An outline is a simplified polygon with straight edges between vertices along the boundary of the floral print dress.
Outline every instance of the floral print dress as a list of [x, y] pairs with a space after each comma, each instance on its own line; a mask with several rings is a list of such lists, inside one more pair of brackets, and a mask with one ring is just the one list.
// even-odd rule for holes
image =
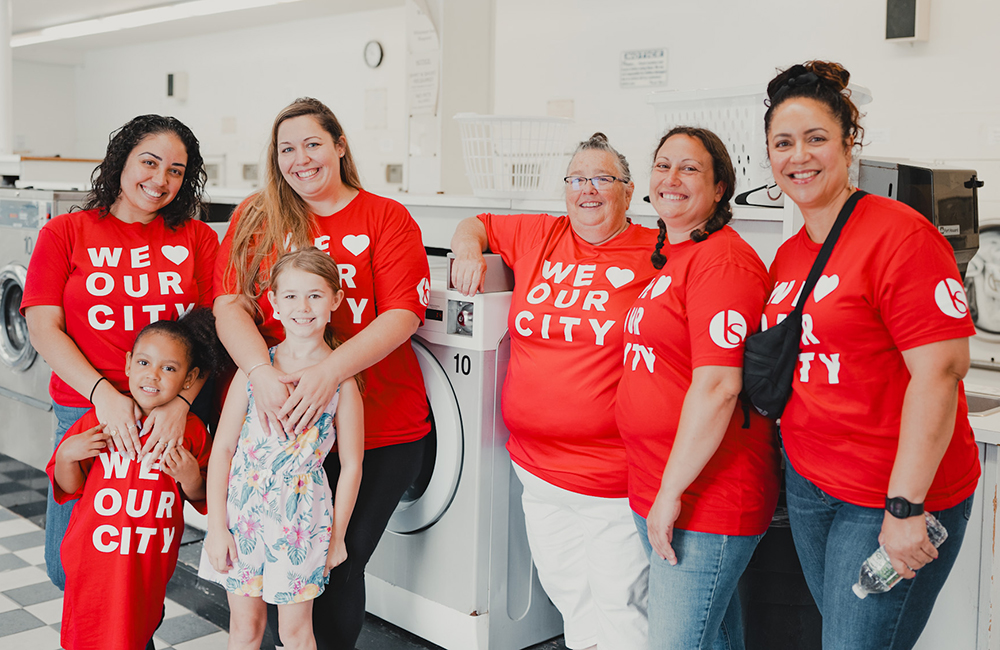
[[[214, 571], [203, 549], [199, 570], [200, 577], [219, 583], [233, 594], [263, 598], [266, 603], [280, 604], [310, 600], [322, 593], [329, 579], [323, 576], [332, 528], [332, 493], [322, 464], [336, 439], [334, 416], [339, 398], [339, 390], [314, 426], [293, 438], [265, 432], [259, 419], [249, 380], [246, 387], [249, 404], [230, 472], [227, 502], [227, 522], [236, 542], [238, 557], [227, 575]], [[275, 347], [269, 351], [273, 363]]]

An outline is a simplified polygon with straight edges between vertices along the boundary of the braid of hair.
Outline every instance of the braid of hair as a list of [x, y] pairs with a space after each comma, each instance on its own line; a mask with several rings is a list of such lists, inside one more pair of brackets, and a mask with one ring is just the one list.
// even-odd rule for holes
[[662, 254], [661, 250], [664, 245], [666, 237], [666, 228], [665, 223], [662, 219], [658, 219], [658, 224], [659, 232], [654, 252], [651, 256], [651, 261], [655, 269], [662, 269], [666, 262], [666, 257]]
[[727, 202], [724, 206], [720, 203], [711, 217], [706, 223], [703, 229], [696, 229], [691, 232], [690, 237], [695, 242], [701, 242], [707, 239], [709, 235], [723, 228], [732, 218], [732, 208]]

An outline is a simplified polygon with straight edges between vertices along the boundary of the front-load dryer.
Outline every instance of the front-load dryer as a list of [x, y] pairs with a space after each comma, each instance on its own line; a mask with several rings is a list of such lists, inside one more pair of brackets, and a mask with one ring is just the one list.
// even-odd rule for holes
[[52, 216], [69, 210], [72, 205], [81, 203], [85, 195], [81, 193], [14, 189], [1, 189], [0, 194], [0, 416], [0, 452], [43, 470], [53, 452], [55, 421], [47, 386], [52, 371], [31, 345], [25, 319], [19, 312], [28, 266], [40, 229]]
[[[412, 340], [424, 377], [432, 412], [434, 444], [430, 445], [422, 477], [404, 496], [366, 569], [367, 611], [449, 650], [516, 650], [553, 638], [562, 632], [562, 618], [540, 587], [529, 552], [520, 502], [521, 486], [513, 472], [505, 446], [509, 435], [500, 414], [500, 394], [511, 349], [505, 325], [511, 299], [510, 290], [481, 294], [469, 298], [447, 288], [447, 265], [432, 258], [431, 294], [425, 321]], [[499, 256], [488, 256], [490, 265], [500, 265]]]

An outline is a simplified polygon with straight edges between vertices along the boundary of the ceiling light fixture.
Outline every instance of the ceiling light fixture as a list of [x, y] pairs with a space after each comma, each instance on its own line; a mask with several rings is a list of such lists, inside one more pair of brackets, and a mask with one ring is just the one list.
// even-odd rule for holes
[[107, 16], [49, 27], [38, 30], [12, 35], [10, 44], [12, 48], [105, 33], [196, 17], [296, 2], [301, 0], [194, 0], [188, 2]]

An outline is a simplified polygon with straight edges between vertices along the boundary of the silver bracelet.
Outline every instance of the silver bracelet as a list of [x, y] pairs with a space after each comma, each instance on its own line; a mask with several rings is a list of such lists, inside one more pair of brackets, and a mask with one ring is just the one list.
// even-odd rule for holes
[[267, 362], [261, 362], [253, 366], [246, 372], [246, 376], [249, 378], [250, 374], [256, 369], [262, 366], [269, 365], [269, 361]]

